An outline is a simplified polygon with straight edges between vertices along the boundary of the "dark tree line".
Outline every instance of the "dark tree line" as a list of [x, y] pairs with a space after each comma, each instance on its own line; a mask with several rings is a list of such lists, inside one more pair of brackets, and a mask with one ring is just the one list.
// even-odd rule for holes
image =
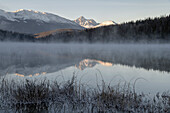
[[34, 36], [32, 35], [27, 34], [23, 34], [15, 32], [10, 31], [0, 30], [0, 41], [12, 41], [19, 42], [17, 41], [21, 42], [19, 41], [24, 42], [34, 42], [35, 40]]

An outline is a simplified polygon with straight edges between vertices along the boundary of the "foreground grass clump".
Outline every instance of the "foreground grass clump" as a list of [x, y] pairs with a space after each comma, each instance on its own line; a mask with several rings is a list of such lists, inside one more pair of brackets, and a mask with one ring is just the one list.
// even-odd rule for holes
[[170, 110], [170, 97], [168, 92], [161, 95], [159, 93], [152, 99], [148, 98], [143, 94], [139, 94], [135, 93], [135, 89], [126, 83], [122, 86], [119, 84], [115, 86], [106, 85], [103, 80], [101, 85], [97, 84], [97, 87], [94, 89], [88, 87], [83, 84], [78, 83], [78, 81], [73, 75], [72, 79], [61, 83], [57, 82], [50, 83], [47, 79], [41, 80], [29, 80], [27, 79], [19, 83], [13, 81], [9, 81], [6, 79], [1, 79], [0, 86], [0, 112], [13, 112], [36, 113], [44, 113], [69, 112], [86, 112], [91, 113], [102, 112], [100, 113], [109, 112], [125, 112], [129, 113], [144, 112], [152, 113], [159, 112], [168, 113]]

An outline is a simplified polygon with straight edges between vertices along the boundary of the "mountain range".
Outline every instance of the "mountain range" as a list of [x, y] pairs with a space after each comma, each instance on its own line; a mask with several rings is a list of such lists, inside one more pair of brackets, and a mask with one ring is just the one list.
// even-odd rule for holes
[[0, 10], [0, 29], [5, 30], [22, 33], [33, 34], [35, 34], [43, 32], [51, 31], [59, 29], [72, 29], [81, 30], [85, 28], [92, 28], [99, 27], [107, 25], [112, 25], [117, 23], [110, 21], [111, 22], [97, 23], [95, 20], [91, 19], [86, 19], [86, 18], [82, 16], [79, 18], [75, 20], [71, 20], [61, 17], [57, 15], [45, 12], [41, 12], [37, 11], [20, 9], [20, 10], [15, 11], [13, 12], [9, 12], [2, 10]]

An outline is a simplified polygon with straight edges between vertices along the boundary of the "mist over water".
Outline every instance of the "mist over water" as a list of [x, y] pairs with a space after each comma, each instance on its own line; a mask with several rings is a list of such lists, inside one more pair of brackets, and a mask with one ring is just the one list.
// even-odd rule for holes
[[80, 44], [74, 43], [65, 44], [61, 43], [52, 44], [38, 43], [9, 43], [0, 43], [0, 79], [1, 81], [5, 80], [9, 82], [9, 84], [15, 83], [17, 85], [21, 85], [27, 81], [35, 81], [36, 84], [40, 84], [42, 81], [47, 80], [50, 85], [57, 83], [61, 84], [66, 81], [72, 80], [75, 76], [75, 84], [79, 84], [88, 89], [96, 89], [102, 87], [102, 84], [113, 87], [120, 87], [122, 90], [127, 85], [134, 91], [138, 94], [145, 95], [149, 98], [154, 97], [158, 92], [163, 94], [169, 91], [170, 79], [170, 44], [90, 44], [84, 43]]
[[26, 75], [43, 72], [54, 72], [67, 67], [70, 66], [74, 65], [80, 62], [81, 60], [86, 59], [93, 59], [110, 62], [116, 64], [123, 64], [131, 66], [142, 67], [146, 69], [153, 69], [163, 71], [170, 71], [170, 45], [168, 44], [84, 44], [86, 43], [79, 44], [75, 43], [65, 44], [58, 44], [60, 43], [53, 44], [31, 43], [13, 43], [7, 42], [9, 43], [0, 43], [0, 65], [1, 75], [5, 74], [6, 73], [18, 73]]

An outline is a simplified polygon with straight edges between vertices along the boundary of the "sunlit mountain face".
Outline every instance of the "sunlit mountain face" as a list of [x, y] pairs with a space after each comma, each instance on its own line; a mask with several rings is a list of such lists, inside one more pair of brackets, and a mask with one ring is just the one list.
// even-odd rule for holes
[[87, 28], [91, 28], [99, 24], [94, 20], [92, 19], [86, 19], [86, 18], [82, 16], [77, 19], [73, 21], [75, 21], [75, 22], [83, 27]]
[[101, 23], [97, 23], [95, 20], [91, 19], [86, 19], [86, 18], [82, 16], [77, 19], [73, 21], [77, 22], [76, 23], [85, 28], [95, 28], [105, 26], [113, 25], [117, 25], [117, 23], [113, 21], [109, 20], [111, 21], [105, 21]]

